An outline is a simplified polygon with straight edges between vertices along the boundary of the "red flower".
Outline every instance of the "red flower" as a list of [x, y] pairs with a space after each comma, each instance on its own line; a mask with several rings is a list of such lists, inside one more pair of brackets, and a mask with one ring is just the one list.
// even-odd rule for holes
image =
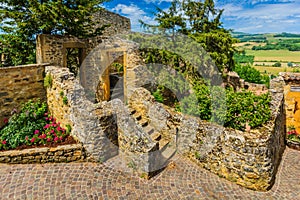
[[2, 143], [4, 146], [6, 144], [6, 140], [3, 140]]
[[8, 122], [8, 118], [4, 118], [3, 122], [4, 120], [4, 124], [7, 124]]
[[56, 142], [60, 139], [57, 137], [55, 137], [54, 140]]
[[35, 138], [32, 138], [31, 141], [32, 144], [35, 140]]
[[51, 142], [51, 138], [47, 138], [47, 142]]
[[39, 134], [39, 130], [35, 130], [34, 134]]

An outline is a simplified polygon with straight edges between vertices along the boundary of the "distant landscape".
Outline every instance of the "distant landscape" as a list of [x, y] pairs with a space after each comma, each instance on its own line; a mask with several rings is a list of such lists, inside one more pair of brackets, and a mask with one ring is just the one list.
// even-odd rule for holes
[[[249, 58], [243, 63], [249, 63], [255, 68], [264, 74], [273, 75], [277, 76], [279, 72], [300, 72], [300, 34], [285, 33], [275, 34], [250, 34], [238, 32], [233, 32], [232, 36], [240, 41], [236, 45], [236, 46], [240, 53], [240, 55], [245, 56]], [[252, 56], [253, 60], [250, 60]]]

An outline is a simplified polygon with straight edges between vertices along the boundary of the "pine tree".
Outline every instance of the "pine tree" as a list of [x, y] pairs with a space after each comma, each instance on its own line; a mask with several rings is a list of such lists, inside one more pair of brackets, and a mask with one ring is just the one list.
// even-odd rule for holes
[[35, 39], [37, 34], [52, 34], [71, 35], [84, 38], [101, 34], [104, 27], [102, 27], [95, 29], [96, 20], [92, 18], [93, 14], [101, 11], [100, 4], [108, 0], [25, 0], [3, 0], [0, 6], [1, 32], [3, 32], [1, 40], [2, 46], [1, 52], [8, 55], [6, 65], [14, 65], [31, 63], [35, 62]]

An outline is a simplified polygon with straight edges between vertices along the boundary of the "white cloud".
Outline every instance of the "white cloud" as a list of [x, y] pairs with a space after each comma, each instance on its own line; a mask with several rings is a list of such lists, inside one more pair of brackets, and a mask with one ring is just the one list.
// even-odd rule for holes
[[[299, 7], [300, 3], [293, 2], [293, 3], [260, 4], [250, 8], [244, 8], [240, 6], [236, 6], [232, 4], [227, 4], [221, 7], [225, 9], [223, 16], [223, 21], [226, 22], [225, 24], [236, 31], [255, 32], [288, 32], [290, 31], [295, 32], [297, 28], [297, 24], [300, 24], [300, 10], [295, 8]], [[281, 0], [280, 2], [286, 1], [285, 0]]]
[[153, 18], [149, 17], [146, 12], [134, 4], [127, 5], [123, 4], [119, 4], [111, 10], [114, 12], [116, 12], [118, 13], [129, 18], [130, 18], [133, 32], [134, 31], [140, 31], [140, 25], [139, 20], [141, 20], [148, 24], [153, 24], [155, 23]]
[[160, 4], [163, 2], [171, 2], [174, 0], [144, 0], [145, 2], [149, 4], [149, 3]]

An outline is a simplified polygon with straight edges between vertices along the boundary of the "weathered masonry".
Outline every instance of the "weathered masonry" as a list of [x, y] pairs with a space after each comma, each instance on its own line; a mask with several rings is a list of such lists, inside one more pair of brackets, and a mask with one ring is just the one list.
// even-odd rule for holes
[[[285, 148], [285, 132], [286, 125], [292, 125], [298, 128], [298, 75], [284, 74], [277, 78], [272, 80], [269, 92], [272, 97], [271, 105], [272, 117], [270, 121], [259, 128], [243, 132], [223, 127], [218, 125], [176, 112], [169, 107], [155, 101], [150, 92], [143, 87], [145, 83], [158, 81], [156, 77], [148, 74], [143, 60], [140, 56], [139, 49], [135, 43], [116, 37], [101, 37], [86, 39], [81, 39], [70, 36], [39, 35], [37, 39], [37, 65], [22, 66], [0, 69], [1, 81], [0, 99], [1, 111], [0, 120], [8, 116], [10, 111], [22, 101], [39, 97], [47, 101], [50, 112], [64, 127], [68, 124], [72, 126], [72, 134], [83, 146], [84, 157], [89, 161], [104, 162], [112, 160], [117, 156], [125, 162], [127, 166], [133, 169], [144, 177], [150, 177], [165, 167], [172, 159], [176, 152], [188, 157], [204, 168], [227, 179], [245, 187], [256, 190], [266, 191], [273, 185], [282, 154]], [[267, 91], [261, 86], [250, 86], [233, 75], [228, 82], [236, 89], [248, 87], [253, 90]], [[115, 21], [116, 33], [131, 29], [127, 19], [117, 16]], [[44, 88], [43, 81], [45, 76], [50, 77], [51, 84]], [[114, 14], [107, 12], [103, 18], [104, 22]], [[75, 149], [77, 157], [68, 159], [81, 159], [82, 155]]]

